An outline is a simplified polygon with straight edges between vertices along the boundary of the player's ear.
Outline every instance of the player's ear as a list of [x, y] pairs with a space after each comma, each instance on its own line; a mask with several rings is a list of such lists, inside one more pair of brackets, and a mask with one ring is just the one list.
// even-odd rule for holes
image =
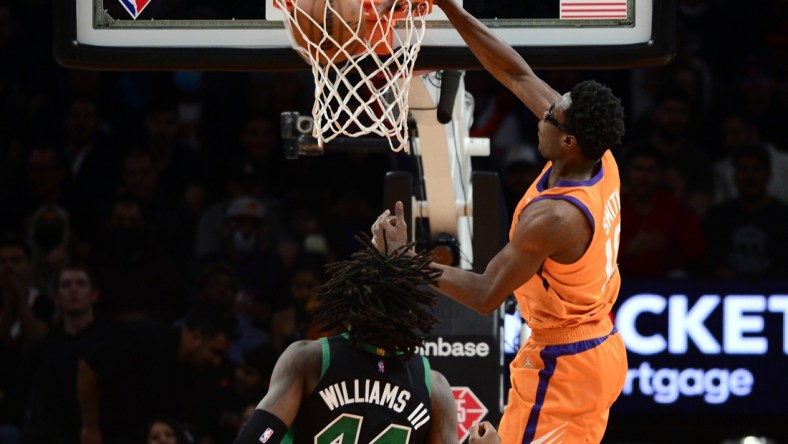
[[579, 145], [578, 145], [576, 137], [572, 135], [564, 133], [561, 139], [561, 146], [566, 149], [579, 149]]

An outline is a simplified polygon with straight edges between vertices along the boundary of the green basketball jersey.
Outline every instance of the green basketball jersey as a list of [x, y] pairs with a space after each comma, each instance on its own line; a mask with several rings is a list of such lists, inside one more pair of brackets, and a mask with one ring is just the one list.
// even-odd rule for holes
[[399, 356], [388, 355], [370, 345], [364, 345], [363, 350], [353, 347], [345, 335], [321, 339], [323, 354], [323, 363], [320, 381], [312, 394], [303, 400], [289, 434], [294, 444], [410, 444], [425, 443], [431, 425], [430, 412], [431, 373], [427, 359], [416, 355], [406, 361]]

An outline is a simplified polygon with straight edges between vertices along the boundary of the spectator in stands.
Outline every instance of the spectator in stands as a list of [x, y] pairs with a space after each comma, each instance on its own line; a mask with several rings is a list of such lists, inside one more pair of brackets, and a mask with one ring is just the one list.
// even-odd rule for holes
[[257, 199], [265, 209], [266, 219], [266, 229], [270, 234], [270, 238], [275, 244], [280, 257], [286, 262], [295, 255], [287, 228], [284, 224], [282, 214], [282, 204], [278, 199], [272, 198], [266, 193], [266, 188], [264, 184], [264, 167], [260, 162], [247, 159], [236, 159], [230, 166], [225, 179], [224, 185], [227, 198], [220, 201], [206, 208], [201, 214], [197, 223], [194, 247], [195, 255], [199, 257], [213, 252], [221, 245], [228, 207], [236, 198], [247, 197]]
[[[304, 165], [311, 162], [293, 162], [285, 160], [284, 153], [284, 145], [280, 135], [280, 116], [271, 112], [252, 112], [246, 118], [239, 138], [240, 148], [237, 157], [232, 159], [231, 165], [246, 162], [253, 162], [259, 171], [260, 175], [257, 180], [261, 182], [264, 197], [274, 199], [280, 202], [284, 200], [293, 189], [301, 186], [303, 182], [308, 182], [315, 178], [301, 174]], [[327, 164], [327, 158], [321, 156], [318, 163], [322, 164], [326, 170], [320, 172], [321, 177], [330, 172], [330, 168]], [[321, 182], [321, 187], [328, 187], [332, 185], [331, 181]], [[278, 77], [286, 80], [292, 73], [285, 73]], [[365, 170], [355, 170], [354, 173], [365, 173]], [[287, 85], [284, 89], [276, 94], [286, 93]], [[276, 106], [287, 106], [288, 101]]]
[[752, 117], [752, 122], [757, 126], [761, 139], [771, 141], [781, 150], [788, 151], [788, 138], [785, 131], [785, 123], [788, 119], [788, 104], [784, 98], [784, 80], [782, 84], [772, 71], [767, 61], [754, 54], [750, 54], [747, 61], [741, 65], [742, 80], [739, 84], [741, 93], [743, 97], [743, 107]]
[[699, 139], [705, 137], [704, 130], [708, 125], [713, 97], [710, 93], [711, 80], [705, 66], [692, 59], [685, 56], [681, 60], [668, 65], [665, 73], [669, 78], [662, 80], [672, 87], [678, 89], [689, 99], [690, 125], [689, 130], [693, 138]]
[[30, 284], [33, 272], [29, 249], [25, 243], [20, 239], [13, 237], [7, 237], [0, 242], [0, 296], [2, 300], [0, 304], [0, 341], [14, 348], [23, 349], [40, 340], [46, 335], [53, 313], [51, 298]]
[[281, 287], [281, 275], [283, 268], [280, 258], [272, 246], [270, 233], [267, 229], [267, 208], [257, 199], [250, 197], [240, 197], [233, 200], [227, 208], [223, 228], [221, 245], [212, 252], [199, 258], [197, 262], [197, 272], [210, 265], [225, 264], [233, 269], [239, 280], [239, 292], [237, 302], [237, 307], [251, 316], [256, 326], [267, 330], [273, 304], [278, 296], [278, 292]]
[[[304, 253], [298, 260], [290, 270], [288, 282], [288, 288], [289, 294], [296, 311], [298, 323], [303, 333], [306, 333], [306, 329], [312, 326], [311, 312], [314, 308], [316, 303], [317, 288], [324, 283], [326, 278], [324, 268], [326, 264], [326, 260], [322, 255], [315, 253]], [[308, 334], [302, 334], [299, 338], [316, 339], [316, 336], [311, 336]]]
[[312, 324], [312, 312], [315, 307], [317, 288], [325, 282], [324, 268], [326, 261], [323, 255], [316, 253], [303, 253], [296, 261], [289, 271], [287, 282], [287, 290], [288, 300], [280, 302], [280, 307], [273, 313], [270, 331], [271, 342], [274, 349], [281, 354], [291, 342], [302, 339], [316, 339], [327, 334], [320, 331], [321, 326]]
[[163, 98], [152, 101], [146, 112], [144, 127], [147, 138], [147, 148], [152, 153], [158, 174], [159, 182], [163, 194], [186, 202], [195, 214], [200, 212], [205, 205], [206, 193], [205, 187], [207, 176], [206, 165], [201, 154], [197, 149], [188, 146], [180, 141], [180, 126], [177, 101], [173, 99]]
[[[635, 133], [643, 130], [643, 119], [654, 106], [654, 100], [658, 98], [657, 92], [665, 88], [674, 88], [683, 92], [689, 100], [691, 131], [694, 136], [705, 137], [704, 129], [708, 123], [712, 111], [715, 98], [712, 72], [706, 62], [694, 54], [702, 49], [703, 37], [703, 26], [700, 22], [692, 27], [679, 25], [676, 31], [677, 48], [674, 60], [670, 64], [635, 69], [630, 72], [630, 98], [626, 107], [629, 124], [627, 128], [628, 133]], [[679, 2], [685, 6], [688, 1]], [[703, 3], [705, 0], [690, 2]], [[702, 11], [698, 10], [699, 14], [703, 15]]]
[[70, 179], [69, 186], [72, 197], [68, 208], [74, 222], [75, 232], [79, 238], [88, 241], [95, 241], [95, 235], [100, 231], [99, 207], [101, 203], [110, 198], [116, 189], [118, 181], [119, 161], [120, 157], [116, 147], [107, 143], [101, 136], [101, 122], [95, 100], [87, 97], [76, 97], [69, 104], [65, 119], [66, 138], [64, 150], [69, 164]]
[[150, 417], [173, 417], [187, 424], [190, 419], [185, 414], [193, 404], [199, 405], [202, 401], [193, 399], [196, 378], [202, 370], [219, 366], [229, 348], [234, 326], [232, 316], [204, 309], [195, 309], [187, 315], [185, 325], [181, 327], [171, 327], [165, 324], [147, 321], [133, 321], [119, 324], [112, 333], [85, 354], [78, 367], [77, 386], [81, 417], [81, 435], [83, 444], [122, 442], [123, 439], [133, 439]]
[[281, 186], [286, 177], [286, 171], [292, 167], [284, 162], [283, 147], [280, 137], [279, 117], [272, 114], [257, 113], [249, 116], [246, 120], [240, 135], [240, 160], [257, 162], [262, 169], [262, 179], [267, 195], [280, 198], [285, 191]]
[[24, 169], [24, 186], [13, 193], [10, 189], [3, 193], [3, 206], [6, 216], [11, 220], [4, 222], [11, 231], [22, 231], [24, 224], [24, 220], [44, 204], [57, 204], [63, 206], [69, 206], [69, 199], [65, 184], [68, 175], [66, 160], [59, 151], [48, 145], [41, 143], [33, 146], [29, 151]]
[[[329, 261], [336, 260], [336, 256], [327, 236], [326, 228], [327, 220], [321, 200], [322, 195], [306, 190], [295, 191], [286, 203], [285, 208], [287, 226], [299, 254], [292, 259], [297, 262], [297, 257], [304, 254], [315, 253], [325, 256]], [[286, 263], [287, 267], [292, 267], [293, 263]]]
[[66, 344], [98, 324], [94, 307], [98, 301], [100, 294], [96, 286], [92, 272], [85, 265], [75, 264], [63, 265], [56, 277], [57, 284], [53, 300], [57, 311], [54, 324], [42, 342], [36, 345], [39, 351], [44, 350], [43, 355], [52, 355], [54, 350], [61, 348], [62, 344]]
[[770, 178], [767, 188], [767, 192], [784, 203], [788, 203], [788, 153], [777, 150], [772, 143], [762, 140], [760, 136], [760, 131], [747, 112], [737, 108], [723, 117], [722, 122], [722, 143], [725, 153], [725, 157], [714, 164], [715, 186], [715, 202], [720, 203], [738, 197], [738, 190], [735, 178], [733, 157], [742, 150], [755, 146], [761, 146], [769, 155], [771, 168], [770, 173]]
[[149, 209], [145, 212], [155, 214], [158, 209], [155, 205], [163, 205], [163, 202], [172, 202], [175, 196], [163, 193], [159, 186], [159, 172], [152, 153], [142, 149], [133, 149], [124, 154], [121, 173], [121, 180], [120, 193], [127, 195]]
[[33, 285], [49, 294], [53, 294], [56, 286], [55, 276], [60, 268], [66, 264], [72, 257], [72, 253], [80, 251], [80, 244], [74, 241], [71, 231], [69, 216], [63, 207], [53, 204], [44, 204], [34, 212], [26, 229], [28, 233], [27, 242], [30, 249], [33, 268], [32, 281]]
[[327, 153], [323, 158], [322, 169], [315, 176], [308, 178], [310, 182], [304, 191], [322, 197], [327, 216], [322, 227], [331, 251], [338, 257], [347, 257], [359, 248], [354, 236], [360, 231], [366, 230], [370, 220], [374, 219], [374, 213], [383, 206], [384, 178], [390, 167], [390, 157], [381, 154], [361, 152], [350, 152], [348, 153]]
[[195, 214], [187, 205], [182, 195], [169, 194], [167, 189], [161, 187], [159, 167], [152, 152], [141, 149], [134, 149], [124, 155], [122, 168], [120, 193], [129, 197], [138, 202], [149, 225], [151, 240], [161, 247], [166, 254], [185, 268], [185, 263], [193, 259], [192, 244], [196, 222]]
[[752, 147], [740, 150], [734, 156], [733, 160], [738, 196], [714, 207], [710, 210], [704, 223], [709, 242], [707, 261], [711, 275], [718, 278], [730, 278], [734, 277], [747, 278], [782, 277], [788, 276], [788, 232], [785, 228], [788, 220], [788, 206], [773, 197], [767, 190], [771, 170], [769, 153], [762, 147]]
[[177, 420], [170, 418], [158, 418], [151, 421], [143, 428], [143, 438], [135, 442], [139, 444], [188, 444], [194, 441], [187, 437], [184, 427]]
[[156, 244], [151, 236], [149, 225], [138, 202], [125, 197], [119, 197], [113, 205], [107, 218], [95, 260], [94, 267], [99, 288], [104, 292], [99, 308], [100, 312], [114, 319], [122, 319], [146, 317], [172, 321], [178, 318], [182, 296], [182, 278], [171, 258]]
[[712, 179], [711, 166], [704, 154], [705, 150], [692, 138], [690, 112], [691, 103], [687, 94], [678, 89], [669, 88], [658, 93], [655, 105], [650, 115], [650, 129], [645, 139], [640, 141], [636, 146], [656, 150], [663, 159], [664, 179], [670, 192], [681, 201], [685, 203], [699, 215], [704, 214], [712, 198]]
[[236, 364], [228, 381], [219, 386], [212, 400], [203, 408], [206, 417], [202, 422], [207, 428], [217, 443], [228, 443], [232, 442], [243, 424], [245, 407], [249, 404], [255, 404], [267, 393], [273, 369], [279, 354], [267, 346], [260, 346], [247, 352], [240, 363]]
[[84, 351], [101, 338], [110, 326], [108, 322], [96, 317], [94, 307], [100, 295], [92, 274], [85, 265], [65, 265], [56, 276], [57, 287], [53, 297], [57, 310], [56, 321], [45, 338], [34, 346], [25, 361], [19, 382], [20, 389], [28, 391], [23, 432], [25, 443], [79, 442], [80, 421], [76, 390], [77, 363]]
[[704, 234], [701, 229], [700, 223], [695, 214], [673, 195], [665, 190], [664, 177], [664, 168], [661, 155], [653, 150], [644, 149], [631, 153], [623, 170], [623, 183], [621, 201], [621, 218], [627, 222], [622, 225], [620, 238], [619, 261], [622, 275], [657, 278], [686, 276], [693, 268], [704, 253], [705, 245]]
[[25, 243], [17, 237], [10, 235], [0, 240], [0, 442], [6, 438], [12, 443], [16, 443], [12, 439], [18, 439], [18, 428], [21, 424], [21, 408], [24, 404], [25, 390], [18, 385], [17, 376], [21, 369], [20, 364], [25, 353], [47, 333], [49, 323], [52, 317], [51, 300], [31, 284], [32, 268], [29, 251]]
[[28, 202], [26, 208], [31, 209], [42, 203], [55, 202], [60, 202], [64, 194], [63, 183], [68, 176], [67, 161], [61, 152], [45, 142], [35, 143], [27, 155], [25, 170], [25, 182], [26, 186], [25, 193]]
[[244, 313], [235, 310], [235, 305], [239, 289], [239, 283], [235, 271], [227, 265], [222, 263], [217, 263], [202, 270], [197, 278], [196, 289], [196, 302], [197, 306], [232, 315], [235, 319], [235, 329], [231, 346], [228, 352], [228, 360], [235, 365], [241, 362], [245, 353], [268, 342], [267, 335], [253, 325], [249, 317]]

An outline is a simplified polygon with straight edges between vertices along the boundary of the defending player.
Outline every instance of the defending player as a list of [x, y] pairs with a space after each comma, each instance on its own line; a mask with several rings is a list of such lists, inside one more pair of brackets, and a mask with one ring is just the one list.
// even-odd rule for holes
[[296, 443], [457, 443], [457, 411], [451, 390], [445, 378], [440, 373], [430, 370], [428, 359], [413, 354], [437, 321], [428, 310], [436, 301], [436, 295], [428, 287], [438, 279], [440, 271], [430, 266], [430, 258], [424, 255], [410, 256], [395, 253], [388, 256], [377, 251], [367, 240], [365, 250], [355, 253], [350, 260], [329, 266], [330, 280], [319, 289], [314, 317], [316, 323], [344, 330], [344, 334], [315, 341], [299, 341], [288, 347], [279, 359], [274, 370], [269, 391], [245, 425], [235, 442], [239, 444], [292, 442]]
[[[592, 81], [581, 82], [563, 96], [537, 77], [520, 55], [452, 0], [436, 0], [479, 61], [490, 73], [517, 96], [540, 120], [538, 128], [539, 150], [550, 162], [524, 195], [513, 216], [509, 243], [492, 259], [483, 275], [437, 264], [444, 272], [437, 289], [454, 299], [485, 314], [494, 310], [513, 292], [533, 333], [511, 364], [512, 387], [499, 430], [503, 443], [558, 442], [600, 442], [605, 431], [609, 409], [622, 389], [627, 369], [624, 343], [608, 317], [620, 287], [617, 258], [620, 225], [619, 172], [609, 148], [619, 143], [624, 131], [624, 109], [609, 88]], [[407, 231], [401, 202], [396, 205], [396, 224], [387, 209], [372, 227], [376, 246], [396, 249], [406, 242]]]

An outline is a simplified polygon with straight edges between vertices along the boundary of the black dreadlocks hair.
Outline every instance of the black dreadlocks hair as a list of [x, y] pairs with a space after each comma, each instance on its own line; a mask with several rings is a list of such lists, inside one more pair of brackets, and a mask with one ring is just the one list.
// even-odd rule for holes
[[378, 251], [367, 236], [363, 234], [355, 237], [365, 248], [351, 255], [351, 259], [330, 264], [326, 268], [330, 280], [317, 289], [317, 305], [313, 313], [314, 322], [323, 326], [323, 332], [338, 327], [348, 331], [351, 344], [355, 346], [365, 342], [380, 348], [391, 354], [402, 354], [407, 360], [429, 335], [433, 327], [438, 322], [429, 309], [437, 303], [436, 293], [428, 287], [435, 284], [443, 271], [430, 266], [433, 257], [426, 251], [411, 257], [405, 254], [414, 244], [405, 245], [388, 255]]
[[573, 88], [570, 94], [571, 98], [571, 103], [565, 113], [567, 124], [572, 129], [584, 156], [591, 160], [599, 160], [607, 149], [611, 148], [619, 143], [624, 134], [624, 110], [620, 100], [615, 96], [610, 88], [595, 81], [589, 80], [580, 83]]

